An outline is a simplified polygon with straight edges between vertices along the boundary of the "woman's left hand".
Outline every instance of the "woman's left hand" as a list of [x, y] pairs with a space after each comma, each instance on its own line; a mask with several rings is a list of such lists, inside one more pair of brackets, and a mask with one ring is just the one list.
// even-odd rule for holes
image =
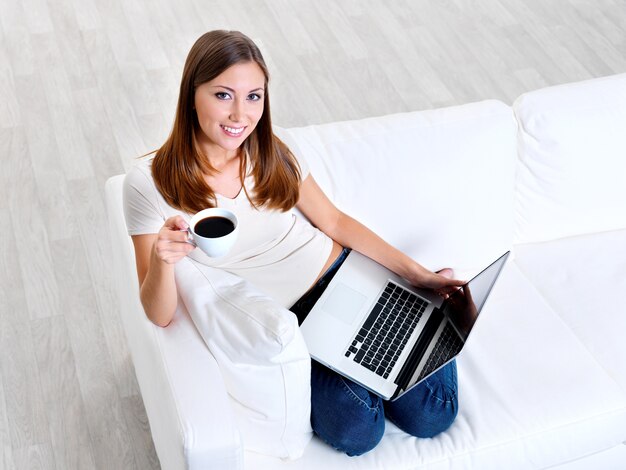
[[445, 268], [435, 273], [419, 265], [417, 265], [406, 279], [414, 286], [433, 290], [444, 297], [448, 296], [466, 283], [465, 281], [452, 278], [454, 274], [452, 268]]

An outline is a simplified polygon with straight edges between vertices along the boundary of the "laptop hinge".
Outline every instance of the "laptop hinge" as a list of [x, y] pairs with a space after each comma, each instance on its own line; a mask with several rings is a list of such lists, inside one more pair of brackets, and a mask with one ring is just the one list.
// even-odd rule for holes
[[398, 386], [398, 390], [396, 391], [396, 395], [407, 388], [412, 377], [423, 356], [441, 323], [445, 318], [443, 313], [440, 309], [435, 308], [430, 316], [417, 341], [413, 347], [397, 377], [394, 381]]

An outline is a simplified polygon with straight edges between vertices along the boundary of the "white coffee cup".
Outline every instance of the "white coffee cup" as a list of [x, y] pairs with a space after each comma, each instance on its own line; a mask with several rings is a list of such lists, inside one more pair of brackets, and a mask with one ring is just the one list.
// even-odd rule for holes
[[208, 208], [197, 213], [191, 218], [189, 232], [194, 244], [198, 247], [210, 257], [221, 257], [228, 253], [233, 246], [237, 238], [238, 232], [238, 220], [235, 214], [227, 209], [219, 208]]

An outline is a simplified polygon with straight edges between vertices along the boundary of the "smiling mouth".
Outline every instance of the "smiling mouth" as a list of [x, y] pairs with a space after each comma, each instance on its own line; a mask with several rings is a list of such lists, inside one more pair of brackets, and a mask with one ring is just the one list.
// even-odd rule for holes
[[238, 128], [221, 125], [220, 126], [227, 134], [235, 137], [241, 135], [245, 129], [247, 127], [242, 127]]

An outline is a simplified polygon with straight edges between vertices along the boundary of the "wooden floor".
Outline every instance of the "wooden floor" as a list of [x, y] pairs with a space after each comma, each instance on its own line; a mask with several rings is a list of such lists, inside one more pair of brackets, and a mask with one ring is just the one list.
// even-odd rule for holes
[[192, 42], [207, 29], [241, 29], [260, 45], [272, 72], [271, 92], [274, 123], [288, 127], [460, 104], [490, 98], [510, 103], [523, 92], [555, 84], [626, 72], [626, 0], [338, 0], [0, 0], [0, 232], [0, 469], [151, 469], [159, 466], [118, 314], [113, 287], [103, 190], [105, 179], [129, 168], [135, 157], [158, 147], [169, 132], [182, 65]]

